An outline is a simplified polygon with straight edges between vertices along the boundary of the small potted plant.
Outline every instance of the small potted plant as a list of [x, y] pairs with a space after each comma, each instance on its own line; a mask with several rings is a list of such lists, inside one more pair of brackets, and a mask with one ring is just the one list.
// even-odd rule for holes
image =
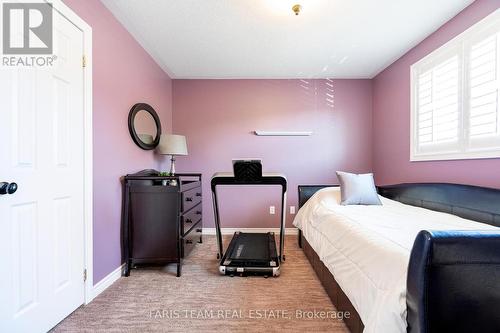
[[[163, 177], [167, 177], [171, 174], [168, 172], [160, 172], [159, 171], [158, 176]], [[166, 186], [169, 185], [168, 180], [164, 179], [163, 181], [162, 179], [162, 186]]]

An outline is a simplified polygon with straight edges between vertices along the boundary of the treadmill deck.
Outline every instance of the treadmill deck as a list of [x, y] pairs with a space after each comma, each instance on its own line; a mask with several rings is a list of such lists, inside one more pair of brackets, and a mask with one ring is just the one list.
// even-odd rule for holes
[[276, 242], [273, 232], [263, 233], [250, 233], [236, 232], [231, 240], [226, 252], [220, 263], [220, 269], [221, 274], [230, 275], [238, 275], [242, 276], [253, 275], [278, 276], [280, 263], [276, 248]]

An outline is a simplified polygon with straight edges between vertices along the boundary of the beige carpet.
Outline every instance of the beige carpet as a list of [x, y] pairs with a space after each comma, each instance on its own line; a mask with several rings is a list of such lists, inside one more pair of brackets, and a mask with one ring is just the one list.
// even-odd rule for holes
[[248, 278], [219, 276], [217, 268], [215, 237], [205, 236], [203, 244], [198, 244], [189, 257], [184, 262], [183, 273], [180, 278], [175, 277], [175, 264], [161, 269], [150, 269], [132, 270], [129, 278], [122, 277], [88, 305], [81, 307], [54, 328], [54, 332], [205, 332], [219, 331], [256, 332], [268, 331], [347, 332], [347, 327], [339, 318], [331, 302], [301, 250], [297, 245], [296, 237], [287, 237], [285, 244], [286, 261], [282, 267], [282, 275], [277, 278], [249, 277]]

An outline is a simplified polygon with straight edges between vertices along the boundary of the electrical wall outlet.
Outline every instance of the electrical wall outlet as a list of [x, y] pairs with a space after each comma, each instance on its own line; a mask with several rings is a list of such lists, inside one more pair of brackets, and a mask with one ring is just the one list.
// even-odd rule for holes
[[270, 206], [269, 209], [269, 213], [272, 215], [276, 214], [275, 213], [275, 206]]
[[290, 206], [290, 214], [295, 214], [296, 210], [295, 212], [295, 206]]

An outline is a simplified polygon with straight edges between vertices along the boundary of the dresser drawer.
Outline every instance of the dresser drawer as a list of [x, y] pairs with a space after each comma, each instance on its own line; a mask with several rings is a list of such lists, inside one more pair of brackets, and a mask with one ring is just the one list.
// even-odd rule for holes
[[181, 216], [181, 235], [184, 235], [189, 232], [189, 231], [195, 224], [201, 220], [202, 216], [202, 204], [201, 202], [185, 213]]
[[183, 192], [198, 187], [202, 188], [201, 187], [201, 181], [181, 181], [180, 186], [180, 191]]
[[182, 192], [182, 212], [186, 212], [201, 202], [202, 198], [202, 187], [198, 187], [184, 192]]
[[187, 257], [197, 243], [201, 242], [201, 238], [202, 232], [201, 223], [198, 222], [191, 232], [190, 232], [182, 238], [182, 246], [181, 251], [182, 249], [181, 257], [183, 258]]

